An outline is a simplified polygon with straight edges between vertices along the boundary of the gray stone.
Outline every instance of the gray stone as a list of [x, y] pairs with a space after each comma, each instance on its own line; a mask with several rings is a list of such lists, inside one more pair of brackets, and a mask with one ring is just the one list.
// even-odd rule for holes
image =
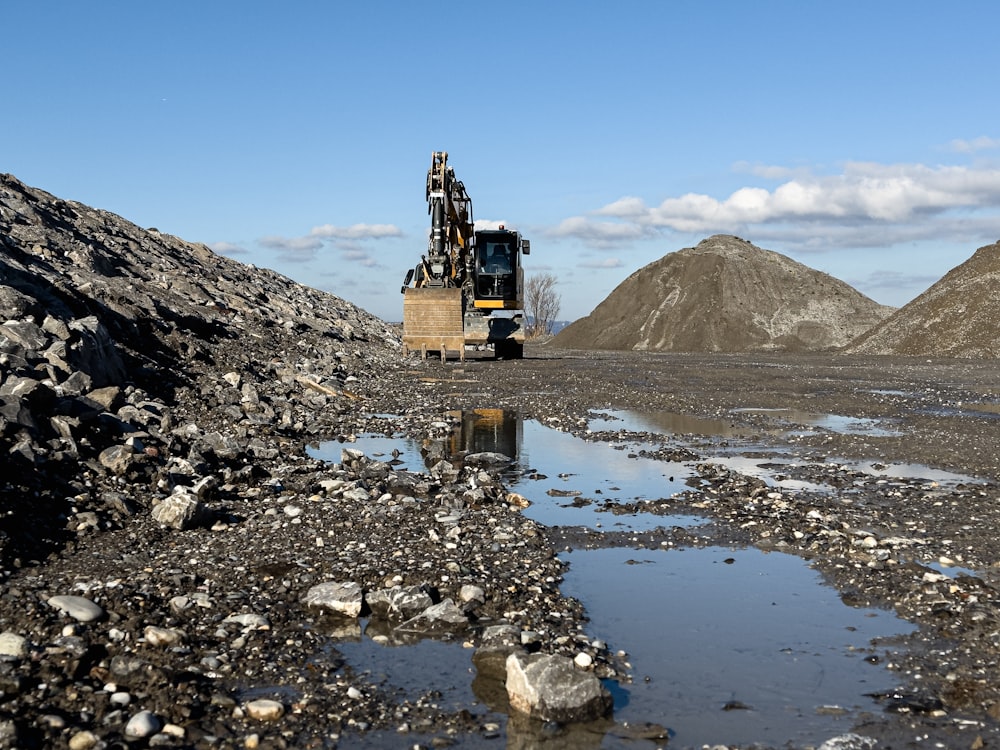
[[152, 515], [154, 520], [164, 526], [180, 530], [185, 530], [206, 524], [209, 519], [209, 513], [196, 496], [182, 489], [164, 499], [153, 508]]
[[92, 622], [104, 616], [104, 609], [86, 597], [72, 595], [57, 595], [48, 599], [47, 604], [65, 613], [79, 622]]
[[324, 582], [310, 588], [302, 600], [307, 606], [323, 609], [333, 613], [350, 617], [359, 617], [363, 604], [363, 593], [360, 585], [354, 582]]
[[98, 459], [101, 465], [114, 474], [119, 475], [124, 475], [135, 461], [135, 454], [131, 447], [124, 445], [116, 445], [105, 449], [99, 454]]
[[0, 336], [11, 340], [26, 350], [41, 351], [47, 344], [48, 338], [42, 329], [36, 324], [29, 320], [10, 320], [0, 325]]
[[270, 628], [270, 622], [268, 618], [262, 615], [254, 613], [241, 613], [227, 616], [223, 621], [223, 624], [235, 624], [247, 630], [264, 630]]
[[92, 389], [86, 393], [87, 400], [96, 404], [108, 412], [116, 412], [122, 405], [124, 400], [121, 388], [114, 386], [106, 386], [100, 388]]
[[433, 600], [428, 593], [418, 586], [403, 587], [398, 586], [372, 592], [367, 595], [366, 600], [372, 611], [373, 616], [387, 619], [406, 620], [416, 616], [434, 604]]
[[849, 733], [828, 739], [820, 745], [819, 750], [874, 750], [878, 745], [877, 741], [872, 738], [854, 733]]
[[419, 614], [403, 622], [397, 629], [402, 632], [428, 633], [459, 632], [469, 627], [469, 620], [465, 613], [456, 605], [452, 599], [449, 598], [427, 608]]
[[506, 670], [506, 688], [511, 708], [532, 718], [563, 723], [588, 721], [604, 717], [610, 712], [613, 702], [609, 692], [592, 673], [581, 671], [575, 667], [572, 660], [564, 656], [536, 654], [529, 655], [514, 653], [507, 657]]

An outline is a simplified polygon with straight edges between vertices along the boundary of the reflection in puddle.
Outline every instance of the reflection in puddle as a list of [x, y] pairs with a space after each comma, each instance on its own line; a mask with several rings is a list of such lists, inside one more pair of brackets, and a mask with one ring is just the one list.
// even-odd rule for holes
[[728, 420], [698, 418], [673, 412], [638, 412], [627, 410], [609, 410], [595, 412], [598, 416], [588, 424], [592, 431], [622, 430], [634, 432], [648, 432], [677, 435], [695, 434], [710, 437], [735, 438], [749, 438], [764, 435], [809, 434], [793, 427], [802, 424], [809, 430], [817, 429], [844, 434], [863, 434], [873, 437], [889, 437], [901, 435], [899, 431], [886, 427], [879, 420], [850, 417], [832, 414], [820, 414], [791, 409], [742, 408], [733, 410], [732, 414], [750, 414], [764, 417], [773, 423], [762, 427], [738, 424]]
[[723, 420], [700, 418], [677, 413], [656, 411], [650, 412], [637, 412], [629, 410], [606, 410], [594, 412], [599, 416], [588, 423], [588, 427], [592, 432], [611, 431], [648, 432], [663, 434], [692, 434], [722, 437], [750, 437], [761, 434], [761, 430]]
[[674, 730], [677, 744], [690, 747], [716, 743], [785, 742], [791, 739], [814, 742], [850, 728], [854, 711], [876, 709], [864, 694], [893, 687], [892, 678], [880, 667], [863, 660], [873, 652], [869, 641], [911, 631], [912, 627], [886, 611], [848, 608], [798, 557], [778, 553], [710, 548], [678, 550], [607, 549], [571, 552], [560, 556], [571, 564], [562, 591], [583, 601], [591, 620], [588, 632], [628, 652], [635, 683], [625, 686], [627, 702], [614, 708], [616, 721], [656, 721]]
[[[785, 490], [829, 493], [841, 489], [834, 485], [820, 484], [788, 477], [787, 473], [803, 466], [801, 462], [790, 459], [773, 457], [755, 458], [742, 455], [713, 456], [709, 461], [745, 475], [759, 478], [769, 486]], [[874, 461], [860, 461], [838, 458], [829, 460], [844, 468], [874, 477], [907, 481], [922, 480], [932, 485], [953, 486], [980, 481], [970, 476], [942, 470], [920, 464], [885, 463]]]
[[[474, 671], [471, 661], [472, 649], [463, 647], [462, 642], [448, 642], [424, 639], [402, 647], [387, 646], [366, 637], [357, 640], [337, 642], [336, 648], [343, 656], [355, 674], [365, 675], [367, 681], [384, 689], [412, 701], [432, 690], [436, 692], [435, 703], [449, 709], [457, 709], [474, 704], [476, 700], [472, 687]], [[433, 674], [428, 676], [428, 665], [434, 665]]]

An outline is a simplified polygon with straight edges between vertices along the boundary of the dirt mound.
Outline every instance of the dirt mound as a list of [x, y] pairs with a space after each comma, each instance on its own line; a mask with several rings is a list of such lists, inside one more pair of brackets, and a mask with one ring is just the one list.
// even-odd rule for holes
[[851, 344], [847, 350], [853, 353], [889, 355], [927, 355], [987, 359], [1000, 357], [1000, 298], [996, 293], [1000, 280], [1000, 241], [978, 249], [970, 259], [950, 271], [926, 291]]
[[842, 281], [734, 236], [715, 235], [690, 248], [671, 253], [639, 270], [619, 285], [590, 315], [569, 325], [554, 338], [555, 345], [567, 348], [700, 352], [790, 351], [827, 350], [842, 347], [889, 315], [893, 309], [874, 302]]

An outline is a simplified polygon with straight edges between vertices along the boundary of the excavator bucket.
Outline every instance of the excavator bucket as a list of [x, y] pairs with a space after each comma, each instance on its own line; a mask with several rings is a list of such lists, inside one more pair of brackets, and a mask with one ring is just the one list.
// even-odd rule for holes
[[403, 312], [404, 322], [403, 351], [404, 357], [412, 351], [419, 351], [425, 359], [428, 351], [438, 351], [443, 361], [453, 352], [462, 361], [465, 357], [465, 339], [461, 288], [425, 288], [407, 288], [404, 293]]

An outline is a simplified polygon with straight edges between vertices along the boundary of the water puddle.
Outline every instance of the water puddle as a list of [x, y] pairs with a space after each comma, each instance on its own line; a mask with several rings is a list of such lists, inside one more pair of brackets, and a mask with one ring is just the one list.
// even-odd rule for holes
[[749, 407], [732, 410], [733, 415], [753, 415], [764, 418], [766, 424], [762, 426], [741, 424], [733, 420], [699, 418], [673, 412], [637, 412], [629, 410], [604, 410], [595, 412], [597, 416], [589, 422], [588, 427], [595, 432], [614, 430], [675, 435], [697, 435], [709, 437], [753, 439], [764, 435], [784, 436], [813, 434], [817, 430], [846, 434], [862, 434], [872, 437], [891, 437], [903, 434], [878, 420], [809, 412], [793, 409], [769, 409]]
[[[841, 487], [792, 478], [789, 474], [807, 465], [795, 459], [769, 456], [761, 458], [744, 455], [719, 455], [708, 458], [709, 463], [718, 464], [739, 473], [761, 479], [769, 486], [784, 490], [828, 493], [834, 491], [842, 491]], [[861, 461], [830, 457], [827, 462], [833, 462], [836, 466], [865, 474], [876, 479], [898, 480], [903, 482], [922, 481], [931, 487], [952, 487], [981, 481], [970, 476], [938, 469], [920, 464], [898, 463], [887, 463], [876, 461]]]
[[637, 412], [629, 410], [603, 410], [595, 412], [596, 416], [588, 422], [588, 427], [592, 432], [619, 431], [676, 435], [697, 435], [717, 437], [741, 437], [748, 438], [760, 435], [762, 430], [720, 419], [705, 419], [677, 413], [656, 411], [652, 412]]
[[615, 721], [662, 723], [675, 733], [670, 742], [683, 746], [723, 743], [784, 743], [790, 740], [815, 744], [849, 729], [859, 710], [879, 710], [866, 694], [893, 688], [893, 677], [883, 668], [864, 659], [883, 654], [871, 641], [911, 631], [912, 627], [889, 612], [847, 607], [802, 559], [780, 553], [712, 548], [676, 550], [599, 549], [561, 554], [571, 565], [562, 590], [584, 601], [591, 620], [587, 632], [625, 650], [634, 669], [633, 684], [625, 686], [615, 705]]
[[[819, 743], [829, 737], [849, 731], [860, 712], [880, 710], [866, 694], [892, 689], [894, 681], [881, 665], [888, 645], [871, 645], [913, 629], [889, 612], [848, 607], [802, 559], [786, 554], [712, 547], [703, 549], [582, 549], [560, 555], [570, 566], [561, 590], [583, 602], [590, 619], [587, 633], [629, 653], [633, 683], [611, 686], [615, 699], [614, 722], [658, 723], [671, 729], [671, 743], [689, 747], [719, 743]], [[420, 472], [444, 457], [459, 464], [465, 454], [486, 451], [503, 453], [514, 460], [503, 478], [508, 487], [531, 500], [524, 514], [548, 526], [582, 526], [606, 530], [641, 530], [664, 526], [693, 526], [705, 521], [698, 516], [656, 515], [657, 502], [689, 489], [694, 469], [683, 464], [638, 458], [635, 445], [587, 441], [501, 410], [475, 410], [455, 414], [455, 428], [445, 440], [420, 444], [396, 433], [359, 435], [355, 443], [330, 443], [311, 451], [312, 456], [339, 463], [344, 446], [402, 468]], [[488, 698], [477, 692], [470, 651], [459, 643], [427, 641], [401, 647], [356, 625], [335, 644], [355, 672], [366, 672], [372, 683], [412, 700], [434, 700], [447, 707], [485, 706], [509, 746], [538, 746], [546, 737], [525, 734]], [[791, 490], [816, 490], [824, 487], [785, 477], [792, 460], [729, 455], [718, 460], [743, 473], [764, 477], [771, 485]], [[650, 424], [620, 412], [607, 412], [603, 420], [632, 432], [650, 432]], [[659, 422], [658, 432], [671, 425], [689, 435], [722, 428], [724, 421], [673, 422]], [[600, 735], [584, 744], [593, 747], [647, 747], [644, 743]], [[626, 516], [609, 512], [625, 502], [641, 510]], [[871, 472], [894, 468], [872, 463]]]
[[662, 526], [689, 526], [701, 521], [697, 517], [686, 515], [657, 515], [650, 513], [614, 513], [620, 503], [644, 504], [669, 498], [690, 488], [684, 481], [694, 476], [692, 469], [680, 463], [642, 460], [625, 450], [600, 442], [589, 442], [545, 426], [534, 420], [523, 421], [516, 413], [491, 409], [457, 412], [455, 430], [441, 445], [421, 444], [401, 436], [390, 437], [380, 434], [360, 434], [354, 442], [330, 442], [309, 451], [312, 457], [339, 463], [343, 447], [360, 450], [370, 457], [392, 463], [398, 470], [423, 471], [443, 458], [458, 464], [467, 453], [496, 452], [512, 458], [513, 462], [504, 473], [504, 482], [508, 488], [529, 498], [531, 505], [523, 514], [545, 525], [584, 526], [588, 528], [643, 531]]

